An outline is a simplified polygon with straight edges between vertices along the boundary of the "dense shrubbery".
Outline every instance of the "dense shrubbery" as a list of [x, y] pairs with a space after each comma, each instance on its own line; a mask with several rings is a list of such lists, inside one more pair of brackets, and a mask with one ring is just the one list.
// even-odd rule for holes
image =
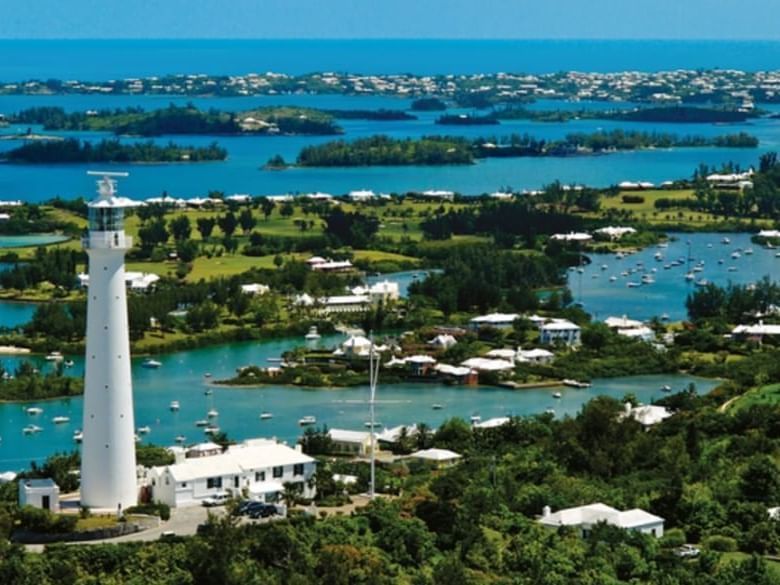
[[2, 157], [11, 162], [38, 164], [63, 163], [123, 162], [127, 163], [144, 162], [194, 162], [224, 160], [227, 156], [227, 151], [214, 143], [207, 147], [180, 146], [171, 142], [164, 146], [158, 145], [151, 141], [140, 143], [123, 143], [116, 139], [105, 140], [95, 143], [73, 139], [32, 142], [6, 152]]

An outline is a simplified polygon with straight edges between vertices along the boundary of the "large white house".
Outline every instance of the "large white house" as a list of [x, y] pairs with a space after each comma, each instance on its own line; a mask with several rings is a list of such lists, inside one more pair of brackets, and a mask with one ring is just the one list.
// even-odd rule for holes
[[539, 326], [540, 342], [544, 344], [553, 344], [557, 342], [563, 343], [567, 345], [579, 345], [581, 330], [579, 326], [565, 319], [553, 319]]
[[316, 470], [316, 460], [300, 451], [270, 439], [250, 439], [240, 444], [231, 446], [222, 454], [187, 458], [180, 463], [152, 468], [148, 475], [153, 500], [177, 507], [200, 504], [206, 498], [222, 493], [245, 494], [258, 500], [275, 501], [284, 490], [287, 483], [300, 484], [302, 497], [310, 498], [314, 496], [314, 488], [310, 482]]
[[552, 513], [549, 507], [545, 506], [542, 516], [538, 521], [544, 526], [555, 529], [564, 526], [573, 527], [582, 538], [587, 538], [596, 524], [604, 523], [625, 529], [639, 531], [659, 538], [663, 536], [664, 524], [664, 519], [637, 508], [625, 511], [621, 511], [601, 503], [595, 503], [588, 505], [565, 509]]
[[485, 315], [472, 318], [469, 322], [470, 327], [473, 329], [479, 329], [480, 327], [487, 326], [498, 328], [508, 328], [513, 326], [514, 321], [520, 317], [520, 315], [516, 313], [493, 313]]

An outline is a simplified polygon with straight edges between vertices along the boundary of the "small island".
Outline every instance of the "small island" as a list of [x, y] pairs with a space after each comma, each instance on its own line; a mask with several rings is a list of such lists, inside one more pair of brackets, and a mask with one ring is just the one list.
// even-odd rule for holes
[[181, 146], [171, 142], [162, 146], [150, 141], [142, 143], [122, 143], [117, 139], [107, 139], [96, 143], [74, 139], [29, 143], [3, 153], [1, 160], [10, 163], [35, 164], [76, 164], [102, 162], [135, 163], [191, 163], [226, 160], [227, 151], [215, 143], [205, 147]]
[[153, 136], [168, 135], [232, 135], [249, 134], [272, 135], [333, 135], [342, 133], [341, 128], [336, 125], [332, 115], [316, 109], [284, 106], [260, 108], [241, 112], [224, 112], [213, 109], [204, 112], [191, 104], [180, 106], [171, 104], [166, 108], [150, 111], [134, 107], [112, 110], [92, 110], [68, 113], [62, 107], [35, 107], [24, 110], [11, 117], [10, 121], [17, 124], [40, 124], [46, 130], [97, 131], [111, 132], [117, 135]]
[[20, 402], [72, 397], [83, 394], [83, 379], [63, 375], [59, 372], [43, 375], [36, 370], [31, 363], [24, 361], [12, 372], [8, 372], [0, 365], [0, 402]]
[[[758, 139], [746, 133], [733, 134], [713, 137], [695, 136], [681, 136], [663, 133], [630, 132], [616, 130], [609, 132], [573, 133], [558, 141], [548, 141], [525, 134], [500, 137], [480, 138], [472, 141], [462, 137], [444, 136], [429, 136], [418, 139], [397, 139], [379, 135], [349, 142], [342, 140], [306, 147], [298, 154], [297, 165], [302, 167], [436, 165], [458, 165], [471, 164], [481, 158], [580, 156], [655, 148], [719, 147], [730, 148], [754, 148], [758, 146]], [[284, 168], [278, 165], [272, 166], [270, 160], [268, 168]]]

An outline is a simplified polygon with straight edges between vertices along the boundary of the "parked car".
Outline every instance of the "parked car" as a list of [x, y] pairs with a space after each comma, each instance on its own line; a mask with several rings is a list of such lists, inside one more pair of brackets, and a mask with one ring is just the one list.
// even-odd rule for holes
[[253, 519], [266, 518], [277, 515], [278, 513], [276, 506], [272, 504], [258, 503], [259, 505], [252, 507], [248, 513], [249, 517]]
[[206, 498], [202, 501], [202, 505], [208, 507], [220, 506], [224, 505], [229, 501], [230, 497], [229, 493], [221, 492]]
[[685, 545], [680, 546], [676, 551], [677, 556], [684, 558], [692, 558], [697, 557], [700, 553], [700, 549], [692, 545], [688, 544], [683, 544]]

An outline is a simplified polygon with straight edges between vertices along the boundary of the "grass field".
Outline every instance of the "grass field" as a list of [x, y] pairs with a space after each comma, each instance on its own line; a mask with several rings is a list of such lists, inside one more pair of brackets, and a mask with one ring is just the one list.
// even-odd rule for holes
[[728, 411], [733, 412], [746, 409], [756, 405], [764, 405], [777, 406], [780, 402], [780, 384], [772, 384], [752, 389], [751, 389], [735, 400]]

